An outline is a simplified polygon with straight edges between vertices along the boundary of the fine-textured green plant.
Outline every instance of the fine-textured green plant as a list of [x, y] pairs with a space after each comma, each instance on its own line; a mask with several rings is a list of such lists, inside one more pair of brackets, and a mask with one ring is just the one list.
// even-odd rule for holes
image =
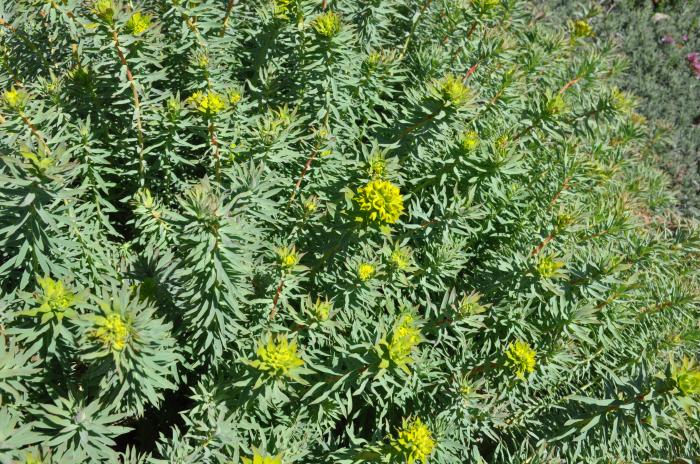
[[628, 60], [628, 71], [616, 84], [640, 97], [640, 111], [650, 119], [650, 123], [660, 137], [654, 141], [658, 148], [660, 165], [669, 173], [678, 192], [679, 206], [682, 212], [696, 217], [700, 216], [700, 112], [698, 105], [700, 99], [700, 63], [696, 72], [691, 65], [692, 54], [700, 51], [700, 2], [696, 0], [603, 0], [592, 2], [573, 2], [565, 0], [537, 0], [539, 9], [550, 13], [550, 18], [556, 22], [568, 22], [572, 16], [583, 14], [582, 5], [592, 4], [598, 6], [598, 11], [605, 14], [596, 15], [592, 22], [596, 35], [602, 40], [612, 40]]
[[587, 19], [573, 16], [566, 30], [536, 24], [517, 0], [227, 0], [19, 0], [0, 4], [0, 382], [0, 463], [411, 463], [691, 462], [700, 456], [700, 387], [697, 267], [700, 238], [696, 226], [669, 213], [668, 180], [653, 167], [649, 128], [634, 110], [634, 97], [610, 85], [620, 71], [609, 47], [596, 41]]

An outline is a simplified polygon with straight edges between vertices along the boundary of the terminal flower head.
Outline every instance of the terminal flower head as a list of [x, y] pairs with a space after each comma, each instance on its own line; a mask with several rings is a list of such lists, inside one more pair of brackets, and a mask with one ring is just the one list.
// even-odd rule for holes
[[536, 353], [526, 341], [518, 340], [509, 344], [506, 350], [505, 355], [507, 359], [507, 363], [519, 379], [524, 379], [526, 374], [534, 372], [536, 364]]
[[396, 223], [404, 210], [403, 199], [401, 195], [399, 187], [386, 180], [378, 179], [370, 180], [365, 186], [359, 188], [355, 197], [355, 201], [364, 217], [359, 219], [365, 219], [371, 222], [383, 225]]
[[393, 451], [404, 459], [406, 463], [412, 464], [417, 460], [425, 464], [435, 448], [435, 441], [429, 428], [419, 417], [411, 420], [404, 420], [401, 429], [399, 429], [396, 436], [391, 441]]
[[269, 337], [260, 341], [256, 352], [257, 358], [247, 363], [252, 367], [273, 377], [281, 377], [296, 378], [295, 371], [298, 368], [303, 366], [304, 362], [298, 354], [297, 345], [296, 341], [289, 342], [285, 335], [279, 335], [276, 337]]
[[340, 32], [341, 28], [341, 23], [340, 16], [336, 13], [332, 11], [328, 11], [318, 16], [312, 23], [312, 25], [317, 34], [326, 38], [332, 38]]
[[138, 11], [132, 14], [125, 26], [125, 30], [129, 33], [135, 35], [140, 35], [149, 29], [151, 24], [151, 18], [149, 15], [145, 15]]

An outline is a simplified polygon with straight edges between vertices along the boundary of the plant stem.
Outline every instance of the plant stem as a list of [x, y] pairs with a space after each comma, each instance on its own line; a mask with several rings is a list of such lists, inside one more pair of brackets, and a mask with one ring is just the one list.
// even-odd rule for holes
[[136, 131], [139, 148], [139, 167], [138, 171], [139, 177], [139, 185], [143, 187], [145, 180], [145, 173], [144, 150], [145, 145], [142, 124], [140, 102], [139, 96], [135, 80], [132, 73], [125, 56], [120, 46], [117, 30], [113, 28], [112, 33], [112, 39], [120, 61], [125, 68], [127, 79], [131, 88], [134, 110], [134, 114], [136, 121]]
[[212, 148], [215, 161], [215, 177], [217, 184], [221, 185], [221, 169], [220, 150], [220, 146], [216, 134], [216, 128], [212, 119], [208, 125], [208, 130], [210, 141]]
[[52, 153], [46, 141], [24, 113], [20, 112], [19, 115], [35, 137], [43, 147], [48, 155]]
[[416, 17], [411, 26], [411, 29], [405, 41], [401, 52], [399, 56], [399, 61], [403, 59], [410, 43], [410, 41], [414, 33], [418, 23], [419, 18], [421, 17], [432, 1], [433, 0], [426, 0], [421, 7], [417, 17]]
[[225, 34], [228, 24], [232, 10], [236, 3], [236, 0], [228, 0], [228, 1], [225, 14], [223, 21], [222, 27], [220, 33], [220, 35], [222, 38]]
[[273, 301], [272, 309], [269, 316], [269, 320], [272, 321], [276, 315], [277, 311], [277, 307], [278, 301], [284, 286], [284, 278], [282, 277], [277, 288]]
[[306, 174], [315, 158], [317, 154], [317, 150], [315, 148], [307, 160], [305, 165], [296, 184], [289, 201], [289, 205], [295, 199], [297, 192], [300, 188], [303, 180]]

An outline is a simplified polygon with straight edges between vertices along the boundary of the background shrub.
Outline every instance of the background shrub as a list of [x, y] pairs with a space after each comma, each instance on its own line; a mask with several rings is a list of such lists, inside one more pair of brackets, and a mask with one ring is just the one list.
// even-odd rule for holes
[[414, 462], [690, 462], [700, 454], [698, 340], [698, 229], [669, 212], [668, 180], [654, 168], [651, 149], [653, 137], [630, 95], [612, 86], [619, 68], [608, 46], [592, 39], [589, 23], [579, 20], [566, 29], [536, 24], [517, 1], [344, 1], [276, 0], [272, 2], [22, 0], [2, 3], [0, 160], [0, 462], [301, 463]]
[[640, 98], [640, 112], [647, 116], [660, 137], [656, 143], [661, 165], [671, 175], [677, 190], [680, 209], [685, 213], [697, 217], [700, 212], [700, 110], [697, 103], [700, 99], [700, 81], [698, 72], [694, 71], [688, 56], [700, 50], [700, 3], [696, 0], [661, 1], [633, 0], [590, 2], [575, 2], [559, 0], [537, 0], [538, 11], [545, 14], [552, 22], [564, 23], [576, 15], [585, 15], [585, 6], [598, 5], [601, 13], [590, 21], [601, 40], [613, 41], [627, 58], [628, 68], [623, 77], [616, 82], [620, 87], [633, 93]]

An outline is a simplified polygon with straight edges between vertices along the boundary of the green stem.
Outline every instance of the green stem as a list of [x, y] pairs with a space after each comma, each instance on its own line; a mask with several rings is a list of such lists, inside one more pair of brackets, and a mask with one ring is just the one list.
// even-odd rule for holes
[[119, 43], [119, 37], [116, 29], [112, 29], [112, 39], [121, 64], [125, 67], [126, 76], [132, 91], [132, 98], [134, 109], [134, 114], [136, 122], [136, 132], [139, 148], [138, 147], [139, 165], [138, 171], [139, 181], [139, 186], [143, 186], [145, 182], [145, 166], [144, 155], [145, 143], [142, 125], [140, 100], [138, 91], [134, 77]]
[[405, 41], [401, 52], [399, 56], [399, 62], [403, 59], [406, 53], [412, 37], [415, 32], [418, 22], [420, 18], [433, 0], [426, 0], [412, 24], [411, 29]]

